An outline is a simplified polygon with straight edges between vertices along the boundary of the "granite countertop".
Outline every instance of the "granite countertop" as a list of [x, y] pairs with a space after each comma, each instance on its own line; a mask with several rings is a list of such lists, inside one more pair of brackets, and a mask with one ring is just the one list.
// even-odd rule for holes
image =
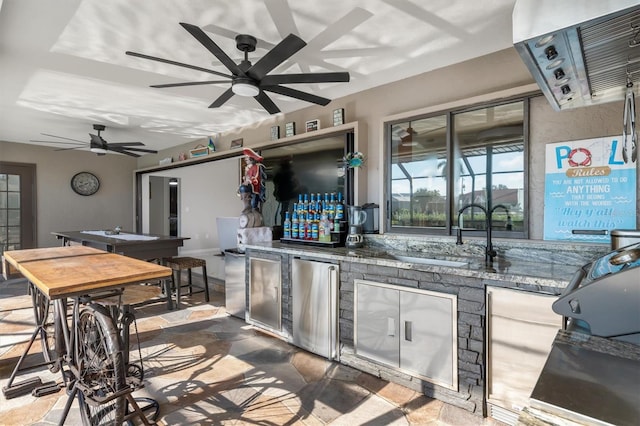
[[[344, 247], [333, 248], [300, 244], [283, 243], [276, 241], [269, 242], [248, 244], [244, 248], [268, 251], [274, 251], [291, 255], [307, 256], [321, 260], [343, 261], [426, 271], [485, 279], [492, 282], [502, 282], [522, 284], [535, 287], [538, 291], [558, 294], [566, 287], [579, 266], [544, 262], [538, 262], [522, 260], [506, 260], [500, 257], [496, 258], [490, 268], [485, 264], [484, 259], [476, 256], [454, 256], [424, 252], [418, 253], [370, 248], [351, 249]], [[426, 258], [429, 264], [420, 263], [420, 258]], [[409, 256], [414, 259], [397, 259], [393, 257], [407, 257]], [[454, 264], [448, 262], [463, 262], [464, 265]], [[437, 263], [444, 260], [443, 264]]]

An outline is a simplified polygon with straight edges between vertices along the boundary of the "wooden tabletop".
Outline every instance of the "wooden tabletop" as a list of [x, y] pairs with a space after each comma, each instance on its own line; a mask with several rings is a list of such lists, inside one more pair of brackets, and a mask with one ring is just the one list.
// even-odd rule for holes
[[77, 295], [87, 294], [98, 291], [119, 288], [125, 285], [149, 281], [171, 276], [171, 269], [163, 266], [85, 246], [67, 246], [61, 247], [7, 251], [3, 253], [4, 259], [51, 299], [62, 298]]

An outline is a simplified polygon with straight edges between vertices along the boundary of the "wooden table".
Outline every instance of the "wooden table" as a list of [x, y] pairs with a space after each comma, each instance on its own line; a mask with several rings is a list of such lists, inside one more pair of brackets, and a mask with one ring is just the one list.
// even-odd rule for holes
[[125, 285], [151, 281], [171, 276], [171, 269], [160, 265], [85, 246], [66, 246], [61, 247], [5, 251], [3, 255], [6, 261], [15, 268], [51, 300], [92, 293], [98, 291], [119, 288]]
[[149, 234], [139, 234], [127, 232], [123, 232], [119, 235], [97, 235], [86, 232], [101, 232], [99, 231], [65, 231], [61, 232], [52, 232], [57, 238], [63, 240], [63, 245], [67, 245], [70, 242], [75, 242], [86, 246], [98, 248], [106, 251], [144, 260], [159, 259], [177, 256], [179, 247], [183, 246], [183, 242], [190, 238], [166, 236]]
[[[66, 325], [66, 298], [72, 298], [77, 305], [81, 297], [106, 291], [120, 289], [129, 285], [166, 278], [171, 275], [171, 269], [157, 264], [85, 246], [66, 246], [62, 247], [7, 251], [3, 253], [5, 260], [16, 269], [34, 285], [37, 290], [54, 302], [55, 309], [64, 314], [62, 322]], [[12, 383], [34, 341], [44, 324], [38, 324], [30, 341], [14, 369], [6, 388], [11, 388]], [[70, 338], [70, 331], [67, 326], [61, 326], [64, 335], [65, 347], [69, 350], [72, 346]], [[68, 402], [64, 416], [72, 403]]]

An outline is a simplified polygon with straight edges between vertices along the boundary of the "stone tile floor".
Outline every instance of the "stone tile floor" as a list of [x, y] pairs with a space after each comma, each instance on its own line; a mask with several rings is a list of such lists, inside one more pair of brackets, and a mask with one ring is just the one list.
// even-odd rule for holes
[[[165, 303], [159, 302], [136, 309], [137, 331], [145, 373], [145, 387], [135, 392], [134, 397], [151, 397], [160, 403], [159, 425], [305, 425], [496, 425], [494, 420], [480, 418], [460, 409], [427, 397], [414, 391], [306, 352], [258, 330], [224, 312], [224, 294], [212, 292], [211, 302], [206, 303], [202, 294], [194, 295], [183, 303], [181, 310], [167, 311]], [[26, 283], [22, 280], [0, 282], [0, 387], [5, 385], [33, 330], [33, 316], [30, 298], [26, 293]], [[59, 393], [37, 398], [29, 394], [7, 400], [0, 393], [0, 425], [42, 425], [57, 424], [68, 397], [63, 389]], [[18, 376], [18, 381], [31, 376], [40, 376], [43, 381], [61, 379], [60, 373], [54, 374], [42, 367], [37, 370]], [[75, 401], [65, 424], [74, 425], [81, 423]], [[35, 344], [28, 359], [39, 358], [40, 344]], [[132, 349], [132, 361], [139, 359], [138, 349]], [[132, 325], [132, 343], [136, 339]]]

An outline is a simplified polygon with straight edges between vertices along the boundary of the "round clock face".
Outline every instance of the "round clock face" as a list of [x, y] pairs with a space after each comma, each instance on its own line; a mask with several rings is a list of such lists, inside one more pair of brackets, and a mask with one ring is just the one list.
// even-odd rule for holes
[[80, 172], [73, 176], [71, 180], [71, 186], [74, 191], [79, 195], [88, 196], [93, 194], [97, 192], [100, 186], [99, 178], [93, 174], [88, 172]]

